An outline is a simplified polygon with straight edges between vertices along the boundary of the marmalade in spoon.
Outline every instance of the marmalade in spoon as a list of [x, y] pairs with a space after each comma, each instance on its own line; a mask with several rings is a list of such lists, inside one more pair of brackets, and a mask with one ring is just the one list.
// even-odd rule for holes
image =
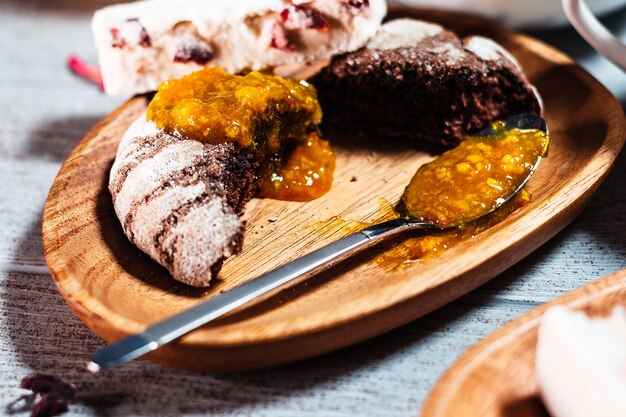
[[534, 169], [539, 159], [546, 154], [549, 142], [548, 134], [538, 129], [505, 129], [503, 122], [495, 122], [493, 135], [469, 137], [456, 147], [444, 153], [433, 161], [420, 167], [405, 190], [402, 198], [409, 216], [417, 220], [431, 222], [442, 227], [458, 226], [479, 217], [498, 207], [517, 191]]

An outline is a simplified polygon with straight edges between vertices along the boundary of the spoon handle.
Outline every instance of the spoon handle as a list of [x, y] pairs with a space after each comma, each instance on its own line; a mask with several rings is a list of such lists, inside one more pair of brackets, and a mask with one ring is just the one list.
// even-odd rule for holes
[[411, 223], [399, 218], [371, 226], [359, 232], [353, 233], [271, 271], [257, 277], [248, 282], [149, 327], [141, 333], [127, 337], [96, 352], [91, 358], [88, 369], [94, 373], [102, 369], [109, 369], [138, 358], [207, 323], [252, 301], [258, 301], [265, 298], [278, 288], [288, 283], [305, 280], [315, 273], [328, 268], [351, 255], [388, 237], [408, 229], [425, 228], [433, 228], [431, 224]]

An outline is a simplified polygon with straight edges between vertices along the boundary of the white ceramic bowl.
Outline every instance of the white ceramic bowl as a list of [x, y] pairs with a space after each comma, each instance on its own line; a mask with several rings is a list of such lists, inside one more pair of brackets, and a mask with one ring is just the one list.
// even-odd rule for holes
[[593, 46], [596, 50], [607, 58], [611, 60], [626, 72], [626, 46], [607, 29], [595, 16], [587, 3], [583, 0], [562, 0], [563, 7], [569, 20], [582, 37]]
[[[555, 28], [567, 24], [567, 20], [562, 8], [560, 0], [390, 0], [390, 3], [436, 8], [458, 11], [485, 17], [506, 26], [517, 28], [531, 28], [535, 29], [548, 28]], [[594, 14], [601, 16], [626, 5], [626, 0], [587, 0], [588, 5]]]

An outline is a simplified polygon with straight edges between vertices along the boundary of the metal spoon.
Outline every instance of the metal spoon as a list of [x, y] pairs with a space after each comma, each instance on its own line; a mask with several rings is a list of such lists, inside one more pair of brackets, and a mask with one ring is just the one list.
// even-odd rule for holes
[[[129, 336], [96, 352], [87, 366], [88, 370], [95, 373], [103, 369], [109, 369], [130, 361], [146, 354], [223, 315], [249, 303], [267, 298], [276, 289], [288, 283], [300, 282], [356, 253], [374, 245], [390, 237], [412, 230], [442, 229], [433, 223], [413, 221], [407, 218], [399, 218], [368, 227], [358, 232], [351, 234], [269, 272], [261, 275], [246, 283], [151, 326], [139, 334]], [[532, 114], [522, 114], [505, 120], [505, 129], [536, 129], [547, 132], [546, 121], [539, 116]], [[510, 199], [525, 185], [542, 157], [538, 158], [529, 174], [508, 197], [478, 217], [487, 215]], [[490, 136], [496, 134], [491, 126], [478, 134], [482, 136]]]

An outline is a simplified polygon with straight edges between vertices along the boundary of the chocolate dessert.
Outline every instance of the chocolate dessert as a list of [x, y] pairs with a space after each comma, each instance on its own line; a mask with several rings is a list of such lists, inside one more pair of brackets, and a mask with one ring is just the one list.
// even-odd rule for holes
[[220, 269], [223, 259], [240, 251], [243, 240], [244, 225], [238, 216], [253, 195], [256, 188], [256, 174], [257, 164], [248, 151], [237, 150], [233, 143], [214, 145], [178, 138], [158, 130], [143, 117], [134, 124], [121, 142], [116, 160], [111, 172], [109, 187], [118, 217], [129, 240], [169, 270], [171, 274], [179, 280], [193, 286], [205, 286]]
[[524, 112], [541, 113], [541, 103], [537, 92], [526, 79], [518, 63], [504, 48], [487, 38], [472, 36], [463, 39], [435, 24], [409, 19], [397, 19], [383, 25], [377, 34], [364, 48], [334, 57], [328, 66], [310, 80], [318, 90], [318, 96], [325, 115], [321, 130], [329, 137], [357, 133], [374, 136], [403, 137], [439, 144], [449, 147], [458, 144], [461, 139], [486, 127], [493, 121]]
[[244, 223], [240, 218], [245, 205], [257, 192], [266, 197], [303, 201], [316, 198], [328, 191], [332, 183], [334, 156], [327, 142], [318, 136], [316, 127], [322, 116], [313, 87], [306, 83], [254, 72], [241, 76], [232, 75], [218, 68], [208, 68], [161, 84], [146, 113], [131, 125], [122, 139], [110, 176], [109, 187], [117, 216], [129, 240], [170, 271], [175, 279], [193, 286], [207, 286], [219, 270], [224, 259], [239, 252], [243, 243]]

